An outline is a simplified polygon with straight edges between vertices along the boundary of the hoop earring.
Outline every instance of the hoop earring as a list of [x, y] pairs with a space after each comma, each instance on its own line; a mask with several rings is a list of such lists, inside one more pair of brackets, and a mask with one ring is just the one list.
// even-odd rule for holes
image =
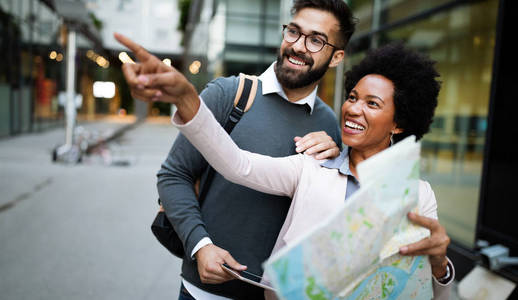
[[393, 137], [394, 133], [392, 132], [391, 131], [390, 138], [390, 143], [389, 147], [393, 145], [394, 144], [394, 140]]

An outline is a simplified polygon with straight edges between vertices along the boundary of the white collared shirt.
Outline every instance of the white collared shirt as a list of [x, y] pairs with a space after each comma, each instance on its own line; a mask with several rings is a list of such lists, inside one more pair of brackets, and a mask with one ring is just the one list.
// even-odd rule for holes
[[[277, 78], [276, 74], [274, 69], [276, 62], [273, 62], [267, 70], [257, 78], [262, 81], [262, 95], [273, 94], [271, 93], [276, 93], [288, 102], [289, 100]], [[310, 108], [310, 113], [312, 113], [316, 99], [318, 86], [310, 93], [310, 94], [303, 98], [293, 103], [300, 105], [307, 104]]]

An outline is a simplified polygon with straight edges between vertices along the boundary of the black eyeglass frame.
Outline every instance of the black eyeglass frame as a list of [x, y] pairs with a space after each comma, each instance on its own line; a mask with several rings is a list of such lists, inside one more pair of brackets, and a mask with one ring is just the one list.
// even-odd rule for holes
[[285, 24], [281, 26], [283, 27], [282, 32], [283, 38], [286, 42], [291, 43], [295, 43], [299, 40], [301, 36], [304, 36], [304, 45], [309, 52], [314, 53], [320, 52], [327, 44], [335, 49], [332, 51], [341, 50], [343, 49], [341, 48], [336, 46], [324, 40], [321, 41], [324, 43], [322, 47], [319, 50], [315, 51], [310, 51], [306, 44], [307, 42], [307, 37], [310, 36], [318, 36], [318, 34], [305, 34], [298, 30], [299, 34], [299, 35], [295, 41], [291, 42], [287, 41], [285, 38], [285, 32], [286, 28], [290, 25]]

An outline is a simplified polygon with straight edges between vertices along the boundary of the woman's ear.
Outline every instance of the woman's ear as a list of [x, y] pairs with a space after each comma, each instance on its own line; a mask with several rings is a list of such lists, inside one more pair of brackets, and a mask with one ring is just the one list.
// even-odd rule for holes
[[392, 132], [392, 134], [399, 134], [403, 132], [404, 130], [402, 128], [398, 128], [396, 127]]

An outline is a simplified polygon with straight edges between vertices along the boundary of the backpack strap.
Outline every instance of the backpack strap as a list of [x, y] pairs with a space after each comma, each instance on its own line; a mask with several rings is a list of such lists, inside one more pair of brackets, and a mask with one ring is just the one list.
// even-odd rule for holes
[[239, 76], [239, 82], [238, 89], [236, 93], [236, 96], [234, 100], [234, 106], [241, 107], [241, 109], [244, 105], [244, 112], [248, 111], [251, 107], [254, 101], [257, 91], [258, 84], [258, 80], [257, 76], [240, 73]]
[[[247, 75], [240, 73], [238, 86], [232, 110], [227, 121], [223, 127], [228, 134], [230, 134], [245, 112], [250, 109], [254, 101], [256, 95], [258, 84], [258, 80], [257, 76]], [[207, 178], [200, 193], [198, 198], [200, 207], [205, 197], [212, 180], [215, 172], [213, 168], [209, 166]], [[157, 199], [160, 206], [161, 204], [161, 199]], [[196, 183], [196, 187], [199, 183], [199, 178]]]
[[[229, 135], [245, 112], [251, 108], [256, 95], [258, 83], [258, 79], [256, 76], [246, 75], [240, 72], [239, 77], [239, 82], [232, 110], [224, 127], [224, 128]], [[209, 167], [208, 174], [198, 198], [200, 207], [201, 207], [213, 179], [215, 171], [210, 165]]]
[[224, 129], [229, 133], [233, 130], [234, 126], [238, 123], [244, 113], [249, 110], [252, 105], [256, 95], [258, 83], [257, 76], [247, 75], [240, 73], [238, 87], [234, 101], [234, 105], [226, 124], [225, 123]]

